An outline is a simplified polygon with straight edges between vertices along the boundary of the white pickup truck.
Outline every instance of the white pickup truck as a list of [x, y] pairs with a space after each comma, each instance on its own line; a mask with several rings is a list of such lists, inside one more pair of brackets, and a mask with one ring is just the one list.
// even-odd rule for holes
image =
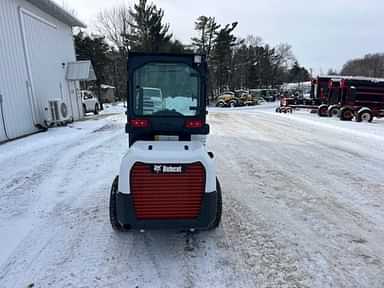
[[99, 113], [100, 109], [100, 104], [98, 100], [93, 93], [93, 92], [86, 90], [82, 90], [81, 92], [80, 90], [81, 96], [83, 109], [84, 115], [87, 113], [91, 112], [95, 114], [96, 115]]

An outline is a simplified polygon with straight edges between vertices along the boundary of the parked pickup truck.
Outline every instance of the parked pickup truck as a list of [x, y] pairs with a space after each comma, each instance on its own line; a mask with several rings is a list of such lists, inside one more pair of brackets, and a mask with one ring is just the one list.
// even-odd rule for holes
[[95, 114], [96, 115], [99, 113], [100, 109], [100, 104], [98, 100], [93, 93], [93, 92], [87, 90], [84, 90], [80, 91], [81, 95], [83, 110], [84, 115], [87, 113], [91, 112]]

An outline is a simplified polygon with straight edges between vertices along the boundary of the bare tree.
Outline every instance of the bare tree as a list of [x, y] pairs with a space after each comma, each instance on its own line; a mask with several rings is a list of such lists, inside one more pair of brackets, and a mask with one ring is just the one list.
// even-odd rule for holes
[[122, 52], [127, 52], [129, 49], [129, 38], [128, 36], [132, 33], [131, 26], [133, 20], [130, 13], [130, 9], [127, 5], [123, 4], [122, 5], [105, 10], [101, 11], [97, 16], [97, 22], [96, 27], [99, 33], [106, 36], [106, 38], [110, 41]]
[[296, 59], [292, 51], [292, 46], [288, 44], [284, 43], [280, 43], [282, 44], [278, 44], [275, 48], [275, 50], [278, 60], [279, 64], [288, 69], [290, 67], [295, 63]]
[[343, 75], [359, 76], [376, 77], [384, 77], [384, 54], [378, 54], [368, 54], [361, 58], [351, 60], [346, 63], [343, 67], [341, 73]]
[[124, 4], [110, 8], [99, 12], [96, 18], [96, 28], [100, 34], [105, 36], [108, 41], [113, 44], [114, 48], [111, 53], [110, 58], [113, 63], [113, 67], [112, 71], [113, 75], [113, 82], [116, 87], [116, 91], [117, 95], [120, 99], [124, 99], [126, 97], [127, 89], [127, 73], [126, 69], [127, 65], [127, 57], [130, 46], [130, 36], [132, 33], [132, 17], [130, 14], [130, 7]]
[[261, 37], [252, 35], [249, 35], [245, 38], [244, 43], [248, 46], [259, 47], [264, 45], [263, 39]]

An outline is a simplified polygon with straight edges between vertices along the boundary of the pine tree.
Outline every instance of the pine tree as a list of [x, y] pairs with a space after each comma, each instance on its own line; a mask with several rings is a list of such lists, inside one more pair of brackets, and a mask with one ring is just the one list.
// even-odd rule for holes
[[213, 50], [212, 60], [212, 64], [215, 75], [216, 86], [220, 89], [226, 88], [230, 88], [231, 81], [231, 77], [233, 72], [231, 68], [232, 68], [232, 50], [234, 46], [238, 45], [237, 38], [233, 34], [233, 32], [239, 23], [235, 22], [231, 24], [227, 24], [224, 28], [222, 28], [218, 31]]
[[305, 68], [300, 66], [298, 62], [299, 61], [295, 61], [291, 69], [289, 70], [290, 82], [301, 82], [308, 81], [310, 78], [310, 74]]
[[156, 5], [152, 3], [147, 5], [147, 0], [140, 0], [138, 4], [135, 4], [133, 9], [130, 10], [130, 14], [134, 20], [131, 24], [133, 32], [129, 36], [132, 50], [147, 52], [157, 52], [166, 50], [172, 38], [172, 34], [168, 32], [169, 30], [169, 24], [163, 24], [164, 12], [162, 9], [158, 9]]
[[[97, 79], [95, 83], [96, 85], [96, 92], [100, 97], [100, 86], [101, 84], [110, 82], [110, 76], [107, 71], [108, 67], [111, 63], [108, 57], [108, 53], [110, 52], [110, 47], [105, 41], [105, 37], [91, 37], [80, 31], [78, 34], [74, 35], [75, 51], [76, 49], [77, 60], [90, 60], [94, 69]], [[103, 100], [99, 98], [101, 105]]]
[[199, 32], [199, 36], [191, 38], [192, 42], [192, 46], [196, 48], [196, 52], [204, 54], [209, 58], [215, 39], [217, 35], [217, 30], [221, 27], [216, 22], [215, 17], [200, 16], [195, 23], [195, 30]]
[[196, 52], [201, 53], [206, 53], [207, 35], [207, 26], [209, 18], [206, 16], [200, 16], [195, 23], [195, 30], [199, 32], [200, 33], [199, 37], [195, 37], [191, 38], [192, 42], [192, 46], [196, 47]]
[[109, 64], [109, 60], [107, 57], [107, 55], [110, 50], [110, 48], [106, 42], [104, 37], [91, 37], [87, 35], [80, 31], [78, 34], [74, 35], [75, 48], [77, 57], [77, 60], [89, 60], [91, 61], [97, 77], [98, 81], [102, 83], [106, 81], [107, 76], [105, 72], [105, 67]]

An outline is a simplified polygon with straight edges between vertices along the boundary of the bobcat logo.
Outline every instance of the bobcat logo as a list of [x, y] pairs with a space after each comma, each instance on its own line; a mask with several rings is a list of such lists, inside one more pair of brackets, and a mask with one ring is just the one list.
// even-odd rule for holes
[[162, 170], [162, 165], [154, 165], [154, 169], [153, 167], [155, 173], [160, 173]]
[[182, 173], [182, 166], [178, 166], [160, 165], [154, 165], [153, 168], [154, 173]]

